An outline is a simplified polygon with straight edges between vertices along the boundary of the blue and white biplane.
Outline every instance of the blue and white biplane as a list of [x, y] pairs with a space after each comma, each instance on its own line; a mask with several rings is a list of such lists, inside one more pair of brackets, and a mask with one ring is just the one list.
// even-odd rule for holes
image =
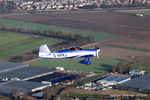
[[47, 58], [45, 59], [52, 58], [78, 58], [85, 57], [85, 59], [80, 61], [79, 63], [83, 64], [87, 64], [87, 65], [91, 64], [90, 59], [90, 57], [98, 56], [96, 57], [99, 58], [99, 54], [100, 50], [99, 47], [97, 47], [94, 49], [85, 49], [78, 47], [72, 47], [62, 50], [57, 51], [55, 52], [51, 52], [46, 44], [45, 44], [41, 46], [40, 45], [39, 54], [39, 58]]

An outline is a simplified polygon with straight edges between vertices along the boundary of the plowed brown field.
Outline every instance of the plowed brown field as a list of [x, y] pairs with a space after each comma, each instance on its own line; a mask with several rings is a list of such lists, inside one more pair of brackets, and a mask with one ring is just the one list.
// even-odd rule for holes
[[[117, 39], [109, 40], [106, 42], [104, 43], [108, 43], [111, 44], [111, 43], [119, 45], [130, 46], [130, 47], [139, 48], [150, 49], [150, 16], [146, 15], [142, 16], [144, 17], [135, 16], [134, 14], [118, 12], [114, 11], [96, 11], [98, 12], [90, 11], [83, 11], [81, 12], [55, 12], [47, 14], [39, 14], [19, 15], [15, 15], [4, 17], [5, 18], [18, 20], [25, 21], [33, 22], [37, 23], [53, 25], [60, 26], [75, 28], [81, 29], [85, 29], [97, 31], [102, 32], [106, 32], [114, 34], [118, 34], [125, 35], [122, 37]], [[103, 47], [104, 55], [122, 58], [126, 58], [125, 57], [134, 55], [135, 56], [144, 56], [142, 57], [149, 56], [150, 54], [150, 53], [146, 52], [148, 53], [132, 50], [124, 49], [124, 50], [119, 48], [113, 47]], [[98, 44], [96, 45], [100, 45], [102, 44]]]

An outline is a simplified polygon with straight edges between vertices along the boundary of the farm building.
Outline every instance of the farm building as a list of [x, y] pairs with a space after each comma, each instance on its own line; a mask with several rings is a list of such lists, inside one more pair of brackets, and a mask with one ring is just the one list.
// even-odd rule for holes
[[64, 73], [55, 72], [51, 74], [50, 74], [40, 77], [35, 78], [27, 81], [31, 81], [36, 82], [49, 83], [50, 82], [52, 84], [56, 84], [60, 82], [63, 82], [69, 80], [73, 80], [78, 77], [77, 75], [73, 75]]
[[27, 92], [32, 92], [40, 90], [45, 88], [51, 86], [50, 84], [44, 84], [37, 82], [22, 81], [18, 81], [12, 80], [14, 81], [3, 82], [5, 83], [0, 83], [0, 95], [8, 96], [12, 96], [11, 95], [14, 89], [15, 91], [15, 88], [18, 93], [18, 95], [21, 95]]
[[54, 69], [49, 69], [45, 68], [37, 67], [30, 66], [26, 64], [15, 63], [9, 62], [4, 62], [0, 61], [0, 76], [2, 80], [8, 79], [11, 80], [27, 80], [42, 76], [53, 73], [53, 72], [57, 70]]
[[27, 92], [31, 92], [38, 91], [45, 88], [46, 87], [52, 86], [53, 84], [68, 80], [72, 80], [76, 78], [76, 75], [71, 75], [63, 73], [59, 73], [58, 70], [51, 68], [46, 68], [30, 66], [26, 64], [15, 63], [11, 62], [6, 62], [0, 61], [0, 95], [10, 96], [12, 92], [13, 89], [17, 89], [20, 95]]
[[6, 62], [0, 61], [0, 95], [10, 96], [13, 90], [14, 89], [18, 89], [16, 90], [20, 93], [18, 94], [22, 94], [26, 92], [31, 92], [43, 89], [43, 88], [53, 85], [49, 83], [45, 84], [38, 82], [34, 82], [28, 81], [26, 80], [33, 79], [39, 77], [44, 76], [48, 74], [52, 74], [54, 72], [58, 70], [54, 69], [50, 69], [37, 67], [30, 66], [26, 64], [15, 63], [11, 62]]
[[126, 76], [112, 75], [113, 76], [109, 76], [103, 79], [97, 81], [97, 83], [109, 85], [115, 85], [120, 84], [127, 81], [131, 79], [130, 77]]
[[145, 71], [138, 71], [132, 70], [134, 71], [130, 71], [129, 74], [132, 76], [138, 76], [146, 74], [145, 73]]
[[140, 13], [137, 13], [136, 16], [143, 17], [144, 15]]
[[5, 72], [9, 71], [20, 68], [27, 67], [29, 66], [26, 64], [22, 64], [18, 63], [8, 62], [0, 61], [0, 72]]
[[150, 73], [148, 73], [142, 76], [140, 76], [138, 77], [128, 81], [121, 84], [119, 85], [121, 86], [129, 88], [133, 88], [141, 91], [146, 91], [144, 90], [149, 91], [150, 91]]

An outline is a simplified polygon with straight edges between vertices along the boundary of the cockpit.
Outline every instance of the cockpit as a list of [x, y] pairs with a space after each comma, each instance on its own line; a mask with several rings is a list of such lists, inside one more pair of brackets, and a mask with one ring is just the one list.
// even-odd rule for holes
[[73, 47], [69, 48], [71, 51], [82, 50], [82, 48], [78, 47]]

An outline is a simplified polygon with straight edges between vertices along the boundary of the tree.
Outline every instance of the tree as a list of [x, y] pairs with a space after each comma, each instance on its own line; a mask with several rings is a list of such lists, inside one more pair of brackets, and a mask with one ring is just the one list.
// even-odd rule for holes
[[44, 98], [47, 100], [49, 100], [51, 96], [50, 92], [51, 94], [51, 92], [49, 88], [45, 88], [44, 91]]
[[3, 27], [7, 26], [3, 23], [1, 22], [0, 22], [0, 26]]
[[78, 7], [81, 9], [92, 9], [96, 8], [96, 5], [94, 4], [90, 5], [86, 5], [82, 7]]
[[123, 62], [119, 62], [117, 66], [118, 66], [118, 71], [119, 73], [123, 73], [125, 69], [125, 64]]
[[9, 1], [9, 3], [7, 0], [7, 7], [5, 8], [7, 8], [9, 13], [14, 12], [12, 11], [17, 9], [17, 8], [13, 1]]
[[112, 71], [113, 73], [118, 72], [117, 69], [117, 67], [115, 66], [113, 66]]
[[117, 65], [112, 68], [112, 72], [116, 72], [124, 74], [129, 72], [130, 69], [129, 66], [128, 66], [124, 63], [123, 62], [119, 62]]
[[13, 88], [15, 89], [12, 89], [12, 95], [11, 93], [12, 99], [13, 100], [17, 100], [19, 95], [19, 92], [17, 88]]
[[34, 34], [35, 35], [41, 35], [41, 31], [38, 29], [37, 28]]
[[7, 3], [1, 2], [0, 5], [0, 13], [11, 13], [18, 8], [16, 6], [14, 3], [14, 1], [7, 1]]

